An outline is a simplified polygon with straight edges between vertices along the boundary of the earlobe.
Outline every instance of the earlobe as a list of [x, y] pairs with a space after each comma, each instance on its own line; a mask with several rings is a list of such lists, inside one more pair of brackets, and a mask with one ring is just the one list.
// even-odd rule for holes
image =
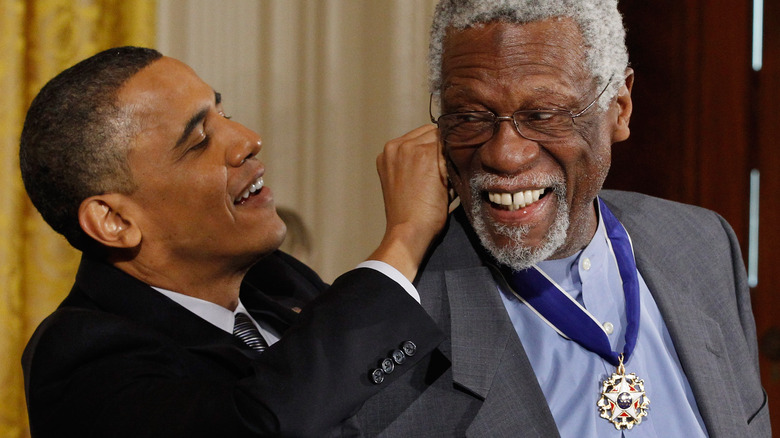
[[617, 111], [617, 117], [612, 135], [612, 142], [614, 143], [626, 140], [630, 134], [629, 124], [632, 111], [632, 105], [631, 92], [634, 80], [634, 74], [633, 69], [627, 67], [625, 74], [625, 81], [620, 88], [616, 99]]
[[116, 248], [134, 248], [140, 244], [142, 235], [139, 228], [128, 214], [121, 211], [121, 194], [109, 194], [95, 196], [88, 198], [81, 203], [79, 210], [79, 223], [84, 232], [104, 246]]

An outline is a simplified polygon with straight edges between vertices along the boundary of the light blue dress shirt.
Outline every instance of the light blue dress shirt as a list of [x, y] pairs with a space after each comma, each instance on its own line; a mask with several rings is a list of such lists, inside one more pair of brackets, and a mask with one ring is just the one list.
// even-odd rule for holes
[[[596, 437], [600, 438], [619, 437], [635, 438], [646, 437], [706, 437], [707, 433], [691, 390], [664, 322], [646, 284], [640, 274], [640, 324], [635, 350], [625, 365], [626, 373], [634, 373], [644, 381], [645, 390], [650, 402], [647, 416], [643, 417], [641, 423], [630, 430], [620, 431], [609, 421], [600, 417], [597, 404], [602, 390], [602, 382], [615, 372], [615, 367], [594, 353], [561, 336], [515, 296], [507, 285], [499, 279], [499, 290], [510, 317], [529, 359], [562, 437]], [[569, 258], [542, 262], [538, 266], [593, 315], [605, 328], [614, 351], [622, 352], [625, 341], [626, 316], [624, 295], [616, 261], [609, 248], [603, 222], [599, 219], [598, 229], [590, 244], [582, 251]]]

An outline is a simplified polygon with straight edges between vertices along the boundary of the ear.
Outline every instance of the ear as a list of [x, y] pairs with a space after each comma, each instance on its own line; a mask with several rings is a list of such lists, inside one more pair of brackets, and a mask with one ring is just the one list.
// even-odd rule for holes
[[91, 197], [84, 200], [81, 204], [79, 210], [79, 223], [84, 232], [104, 246], [116, 248], [134, 248], [140, 244], [142, 237], [141, 231], [129, 213], [130, 209], [125, 208], [124, 195], [118, 194], [105, 194]]
[[630, 134], [629, 124], [632, 111], [632, 106], [631, 91], [633, 86], [634, 76], [633, 69], [627, 67], [625, 81], [619, 89], [616, 101], [618, 113], [616, 122], [612, 134], [612, 142], [614, 143], [626, 140]]

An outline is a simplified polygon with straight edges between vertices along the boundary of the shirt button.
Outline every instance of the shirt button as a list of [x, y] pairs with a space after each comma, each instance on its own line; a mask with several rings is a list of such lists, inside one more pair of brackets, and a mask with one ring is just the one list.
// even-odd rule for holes
[[590, 270], [591, 266], [591, 262], [589, 258], [584, 258], [582, 262], [582, 268], [586, 271]]
[[613, 333], [614, 329], [614, 328], [613, 324], [609, 322], [606, 322], [602, 324], [605, 331], [608, 335], [611, 335]]

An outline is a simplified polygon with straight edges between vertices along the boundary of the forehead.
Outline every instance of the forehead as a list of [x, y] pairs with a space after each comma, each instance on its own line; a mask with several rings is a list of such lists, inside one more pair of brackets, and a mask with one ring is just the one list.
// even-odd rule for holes
[[211, 87], [199, 78], [189, 66], [173, 58], [165, 57], [153, 62], [134, 75], [123, 85], [118, 94], [118, 101], [120, 105], [131, 110], [134, 117], [143, 124], [150, 121], [161, 122], [178, 118], [188, 119], [193, 113], [214, 100], [214, 93]]
[[585, 63], [585, 52], [580, 30], [572, 20], [567, 18], [551, 18], [545, 20], [524, 24], [501, 22], [493, 22], [461, 30], [450, 28], [444, 42], [442, 58], [442, 91], [446, 93], [448, 88], [472, 85], [476, 82], [483, 84], [505, 86], [522, 82], [545, 88], [559, 86], [577, 88], [590, 83]]

